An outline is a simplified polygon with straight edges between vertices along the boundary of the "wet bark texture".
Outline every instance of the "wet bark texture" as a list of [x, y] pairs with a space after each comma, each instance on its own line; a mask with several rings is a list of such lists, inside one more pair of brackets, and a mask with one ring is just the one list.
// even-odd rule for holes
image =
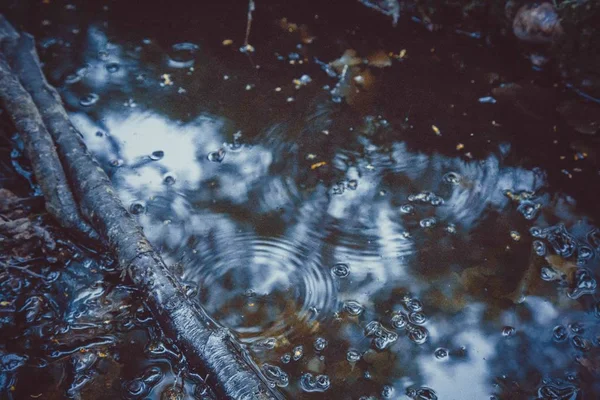
[[77, 205], [72, 194], [53, 142], [31, 97], [21, 85], [19, 81], [12, 73], [4, 56], [0, 55], [0, 97], [3, 107], [8, 113], [15, 127], [22, 137], [24, 141], [28, 157], [31, 163], [36, 177], [46, 200], [46, 209], [64, 227], [75, 231], [93, 240], [98, 240], [99, 236], [88, 223], [81, 218]]
[[10, 63], [0, 62], [1, 83], [0, 90], [7, 110], [25, 141], [38, 180], [49, 204], [57, 194], [51, 190], [59, 187], [67, 189], [64, 176], [55, 178], [62, 170], [54, 149], [55, 144], [81, 213], [105, 240], [121, 266], [145, 296], [145, 301], [166, 336], [180, 348], [191, 366], [200, 368], [207, 376], [207, 381], [223, 399], [275, 399], [283, 397], [269, 385], [247, 353], [230, 332], [211, 319], [202, 307], [189, 299], [181, 285], [168, 269], [159, 255], [147, 240], [139, 225], [122, 204], [104, 171], [87, 150], [81, 135], [71, 123], [57, 91], [47, 83], [40, 66], [33, 37], [26, 34], [18, 35], [4, 18], [0, 15], [0, 35], [14, 41], [14, 48], [3, 46]]

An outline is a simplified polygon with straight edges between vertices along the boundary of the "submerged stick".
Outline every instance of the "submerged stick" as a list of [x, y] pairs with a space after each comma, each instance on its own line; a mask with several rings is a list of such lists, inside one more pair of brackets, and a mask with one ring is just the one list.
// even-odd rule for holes
[[3, 107], [7, 112], [24, 142], [27, 154], [38, 182], [46, 200], [46, 210], [64, 227], [75, 231], [92, 240], [98, 240], [99, 236], [88, 223], [83, 220], [73, 196], [54, 145], [52, 138], [44, 125], [41, 117], [31, 97], [21, 85], [19, 81], [12, 73], [4, 57], [0, 54], [0, 99]]
[[[208, 384], [215, 388], [220, 398], [235, 399], [278, 399], [283, 397], [268, 384], [245, 350], [229, 331], [213, 320], [201, 306], [189, 299], [181, 285], [168, 269], [159, 255], [149, 243], [138, 224], [122, 204], [105, 172], [88, 152], [80, 134], [71, 123], [56, 90], [47, 83], [40, 66], [33, 38], [25, 33], [20, 38], [10, 63], [40, 111], [44, 122], [55, 142], [83, 214], [106, 240], [123, 270], [127, 272], [136, 286], [144, 293], [145, 302], [165, 334], [179, 347], [190, 364], [200, 367], [207, 376]], [[0, 16], [0, 31], [8, 22]]]

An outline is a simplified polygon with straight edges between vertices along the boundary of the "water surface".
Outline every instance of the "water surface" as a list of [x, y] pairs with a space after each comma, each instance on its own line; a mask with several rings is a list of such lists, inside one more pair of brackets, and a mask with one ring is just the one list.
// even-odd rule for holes
[[[250, 37], [253, 52], [244, 47], [246, 5], [223, 1], [220, 5], [156, 7], [136, 2], [85, 4], [56, 2], [28, 7], [37, 13], [22, 22], [36, 33], [48, 77], [59, 88], [76, 125], [149, 238], [196, 299], [247, 346], [267, 377], [289, 398], [542, 399], [592, 399], [600, 395], [598, 354], [600, 306], [596, 292], [600, 235], [597, 227], [597, 141], [572, 131], [556, 112], [557, 103], [575, 96], [547, 71], [535, 71], [503, 42], [491, 46], [451, 30], [433, 34], [404, 17], [394, 29], [389, 20], [356, 4], [306, 5], [257, 4]], [[114, 372], [114, 393], [129, 398], [159, 398], [175, 381], [191, 399], [197, 381], [149, 328], [151, 320], [137, 318], [144, 331], [124, 329], [112, 349], [121, 372]], [[134, 332], [141, 350], [124, 349]]]

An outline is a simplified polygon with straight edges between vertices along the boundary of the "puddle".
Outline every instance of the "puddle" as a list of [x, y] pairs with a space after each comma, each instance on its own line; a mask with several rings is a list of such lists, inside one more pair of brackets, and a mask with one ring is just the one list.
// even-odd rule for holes
[[[147, 7], [138, 19], [132, 5], [104, 4], [90, 5], [49, 2], [26, 22], [37, 35], [49, 79], [58, 87], [89, 148], [109, 174], [124, 203], [141, 223], [147, 236], [196, 299], [247, 346], [267, 378], [289, 398], [538, 399], [594, 399], [600, 394], [598, 357], [600, 307], [596, 293], [600, 234], [596, 227], [598, 172], [595, 142], [570, 130], [555, 111], [558, 101], [574, 94], [557, 89], [545, 74], [506, 56], [508, 49], [486, 47], [468, 35], [431, 32], [403, 17], [396, 28], [377, 14], [360, 15], [362, 4], [351, 5], [348, 18], [323, 5], [317, 15], [288, 6], [257, 5], [250, 41], [254, 51], [241, 51], [245, 30], [246, 7], [225, 13], [226, 5], [214, 5], [208, 13]], [[102, 375], [116, 397], [160, 399], [169, 388], [202, 399], [199, 378], [187, 373], [178, 353], [163, 342], [130, 288], [115, 282], [102, 283], [74, 292], [61, 307], [67, 326], [83, 326], [90, 311], [82, 306], [110, 292], [134, 314], [122, 316], [129, 329], [107, 323], [106, 332], [95, 330], [85, 348], [110, 345], [112, 356], [103, 358], [72, 345], [45, 353], [43, 366], [33, 367], [31, 354], [25, 363], [4, 352], [2, 375], [10, 378], [17, 393], [28, 393], [22, 382], [51, 374], [67, 376], [40, 388], [74, 397], [98, 387]], [[87, 373], [64, 372], [66, 360]], [[20, 352], [30, 354], [36, 346], [24, 346]], [[520, 81], [519, 91], [505, 88]]]

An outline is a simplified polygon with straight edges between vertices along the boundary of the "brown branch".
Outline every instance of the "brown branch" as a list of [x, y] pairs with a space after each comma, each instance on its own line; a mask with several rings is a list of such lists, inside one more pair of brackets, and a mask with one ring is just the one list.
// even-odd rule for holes
[[42, 119], [35, 106], [32, 99], [12, 73], [4, 57], [0, 54], [0, 98], [3, 108], [8, 112], [15, 127], [24, 141], [28, 157], [31, 163], [36, 177], [46, 200], [46, 209], [64, 227], [78, 232], [93, 240], [98, 240], [99, 236], [81, 217], [70, 189], [52, 139], [43, 123]]

